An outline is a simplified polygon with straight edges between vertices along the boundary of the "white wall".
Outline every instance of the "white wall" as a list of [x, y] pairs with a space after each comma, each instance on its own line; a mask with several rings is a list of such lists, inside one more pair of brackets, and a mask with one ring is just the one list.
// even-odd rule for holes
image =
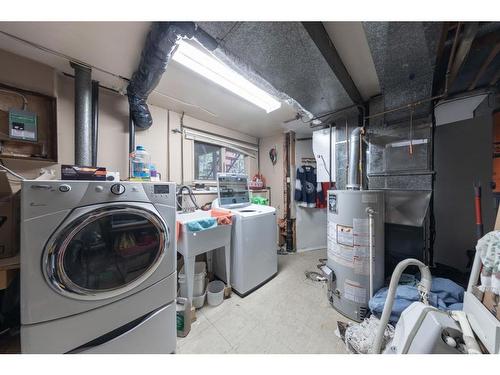
[[[295, 207], [296, 227], [296, 240], [297, 251], [303, 251], [326, 248], [327, 242], [326, 234], [327, 222], [327, 213], [326, 209], [300, 207], [295, 201], [294, 203]], [[301, 166], [301, 159], [304, 157], [314, 158], [312, 147], [312, 140], [297, 140], [295, 144], [295, 163], [297, 168]]]
[[[285, 214], [284, 189], [284, 141], [284, 133], [280, 133], [275, 135], [261, 139], [259, 147], [260, 172], [265, 177], [267, 186], [271, 188], [271, 205], [277, 209], [277, 218], [284, 218]], [[275, 165], [273, 165], [269, 157], [269, 150], [276, 146], [277, 152], [277, 161]]]

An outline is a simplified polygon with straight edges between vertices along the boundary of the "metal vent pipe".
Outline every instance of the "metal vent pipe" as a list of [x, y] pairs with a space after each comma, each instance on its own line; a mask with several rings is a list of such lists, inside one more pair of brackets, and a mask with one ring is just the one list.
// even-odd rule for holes
[[92, 81], [92, 120], [91, 143], [91, 165], [95, 167], [97, 166], [98, 137], [99, 110], [99, 81]]
[[90, 166], [92, 163], [92, 149], [91, 145], [92, 139], [92, 91], [91, 68], [72, 62], [71, 65], [75, 72], [75, 86], [74, 90], [75, 110], [75, 164], [81, 166]]
[[348, 180], [346, 188], [349, 190], [359, 190], [361, 186], [359, 182], [360, 180], [359, 176], [360, 150], [360, 145], [361, 135], [363, 128], [361, 127], [357, 127], [351, 132], [350, 139], [349, 162], [349, 169]]

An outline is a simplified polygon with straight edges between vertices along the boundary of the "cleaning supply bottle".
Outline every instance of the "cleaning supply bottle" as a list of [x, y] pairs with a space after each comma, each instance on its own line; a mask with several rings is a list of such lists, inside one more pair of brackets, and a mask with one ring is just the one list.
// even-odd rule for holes
[[135, 152], [131, 154], [130, 161], [131, 176], [130, 180], [138, 180], [149, 181], [151, 176], [150, 173], [151, 158], [149, 154], [143, 146], [138, 145]]
[[153, 164], [151, 164], [150, 167], [150, 177], [151, 181], [160, 181], [160, 176], [158, 171], [157, 170], [155, 165]]

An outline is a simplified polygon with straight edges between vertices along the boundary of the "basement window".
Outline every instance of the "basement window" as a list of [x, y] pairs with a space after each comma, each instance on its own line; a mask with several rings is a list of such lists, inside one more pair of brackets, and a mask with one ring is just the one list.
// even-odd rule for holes
[[216, 177], [219, 172], [242, 174], [246, 174], [245, 161], [245, 155], [233, 149], [202, 142], [196, 141], [194, 143], [194, 181], [216, 181]]

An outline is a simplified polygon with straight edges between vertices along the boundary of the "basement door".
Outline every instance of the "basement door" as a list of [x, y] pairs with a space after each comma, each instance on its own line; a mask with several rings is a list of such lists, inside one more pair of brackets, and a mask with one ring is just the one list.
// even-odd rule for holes
[[434, 198], [434, 209], [436, 225], [436, 237], [434, 245], [434, 262], [453, 267], [463, 272], [466, 270], [468, 259], [466, 252], [475, 248], [476, 242], [476, 232], [474, 202], [474, 182], [480, 182], [482, 187], [482, 205], [484, 229], [485, 234], [493, 229], [495, 214], [495, 203], [491, 189], [492, 173], [492, 116], [482, 116], [471, 119], [438, 126], [435, 133], [434, 159], [436, 176]]

